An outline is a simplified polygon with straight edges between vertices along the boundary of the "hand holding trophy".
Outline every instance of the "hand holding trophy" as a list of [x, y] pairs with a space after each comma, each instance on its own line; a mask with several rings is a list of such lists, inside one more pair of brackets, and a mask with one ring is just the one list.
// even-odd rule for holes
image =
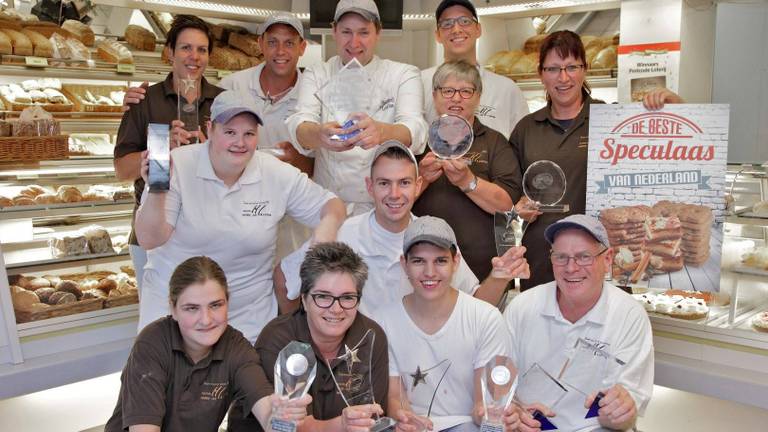
[[[369, 328], [357, 344], [352, 347], [345, 345], [345, 353], [341, 356], [326, 361], [335, 385], [347, 407], [376, 404], [374, 396], [372, 377], [372, 363], [375, 338], [375, 333]], [[388, 417], [380, 416], [374, 412], [371, 417], [374, 423], [370, 428], [370, 432], [390, 431], [395, 429], [395, 421]]]
[[[430, 124], [427, 143], [430, 149], [438, 158], [443, 160], [460, 159], [468, 152], [472, 145], [474, 140], [474, 134], [471, 125], [463, 118], [459, 116], [450, 114], [444, 114]], [[465, 160], [468, 165], [472, 161]]]
[[[316, 358], [311, 345], [293, 340], [281, 350], [274, 367], [275, 394], [290, 399], [298, 399], [307, 394], [316, 376]], [[296, 424], [291, 421], [273, 417], [271, 421], [271, 427], [274, 431], [283, 432], [295, 432]]]
[[430, 418], [439, 387], [451, 366], [450, 360], [445, 359], [432, 366], [427, 366], [423, 369], [419, 365], [415, 371], [403, 374], [400, 378], [400, 399], [401, 409], [404, 413], [404, 419], [399, 419], [398, 425], [406, 425], [401, 428], [413, 432], [432, 431], [434, 426]]
[[503, 421], [504, 411], [512, 401], [518, 384], [517, 371], [511, 359], [505, 356], [498, 355], [493, 358], [485, 365], [481, 379], [481, 384], [483, 400], [484, 416], [480, 428], [480, 432], [503, 432], [504, 428]]

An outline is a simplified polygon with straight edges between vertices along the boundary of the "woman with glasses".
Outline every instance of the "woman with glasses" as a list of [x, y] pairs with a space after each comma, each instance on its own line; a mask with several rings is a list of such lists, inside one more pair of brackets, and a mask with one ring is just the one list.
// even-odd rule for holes
[[[530, 222], [523, 239], [531, 269], [531, 278], [521, 281], [524, 290], [553, 280], [548, 244], [542, 241], [545, 228], [552, 223], [571, 214], [584, 213], [586, 196], [587, 158], [590, 104], [603, 102], [591, 98], [589, 85], [586, 81], [587, 66], [585, 50], [579, 35], [570, 31], [558, 31], [549, 35], [541, 45], [538, 72], [545, 89], [548, 102], [547, 106], [523, 118], [513, 130], [510, 140], [516, 159], [514, 166], [516, 179], [511, 193], [522, 216]], [[539, 160], [550, 160], [558, 164], [564, 172], [567, 182], [565, 194], [561, 203], [570, 205], [570, 213], [540, 213], [522, 193], [522, 176], [530, 165]], [[660, 109], [666, 103], [681, 103], [682, 99], [670, 90], [662, 88], [653, 91], [646, 95], [643, 102], [647, 109]]]
[[[386, 335], [379, 325], [357, 311], [368, 272], [367, 264], [345, 243], [334, 242], [318, 244], [309, 249], [301, 266], [300, 308], [295, 312], [279, 316], [266, 325], [254, 346], [261, 359], [263, 368], [269, 379], [273, 380], [273, 373], [278, 354], [292, 340], [311, 344], [317, 361], [317, 373], [309, 392], [312, 397], [312, 404], [308, 406], [301, 430], [312, 431], [364, 431], [374, 424], [371, 416], [384, 414], [388, 389], [388, 343]], [[253, 415], [244, 418], [242, 407], [236, 405], [230, 413], [229, 420], [230, 431], [260, 430]], [[360, 405], [351, 399], [345, 402], [336, 387], [357, 392], [372, 391], [372, 397]], [[346, 363], [336, 360], [349, 352], [353, 353], [349, 358], [352, 363], [349, 370]], [[370, 330], [374, 340], [359, 344]], [[368, 363], [370, 361], [370, 374], [365, 373]]]
[[474, 133], [474, 140], [468, 152], [463, 159], [449, 160], [440, 159], [430, 151], [420, 161], [419, 170], [424, 179], [421, 193], [412, 211], [418, 216], [429, 215], [443, 218], [454, 229], [462, 255], [479, 280], [484, 280], [491, 272], [491, 259], [497, 255], [493, 233], [493, 212], [509, 210], [514, 205], [511, 197], [516, 171], [516, 160], [509, 144], [499, 132], [483, 125], [475, 115], [483, 90], [483, 84], [477, 67], [464, 61], [443, 63], [435, 72], [432, 83], [434, 104], [438, 115], [450, 114], [461, 117], [469, 123]]

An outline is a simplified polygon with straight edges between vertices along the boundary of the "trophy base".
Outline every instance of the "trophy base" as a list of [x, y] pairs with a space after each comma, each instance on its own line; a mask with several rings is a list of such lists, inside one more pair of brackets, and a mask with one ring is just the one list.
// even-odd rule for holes
[[391, 418], [387, 417], [380, 417], [377, 421], [369, 430], [373, 432], [394, 431], [396, 426], [396, 421]]
[[503, 432], [504, 430], [504, 425], [502, 424], [495, 424], [483, 422], [480, 426], [479, 432]]
[[277, 419], [272, 419], [270, 425], [272, 430], [276, 432], [296, 432], [296, 424], [290, 421], [283, 420]]
[[540, 205], [538, 208], [539, 211], [543, 213], [565, 213], [570, 211], [570, 207], [569, 204], [562, 204], [560, 205]]

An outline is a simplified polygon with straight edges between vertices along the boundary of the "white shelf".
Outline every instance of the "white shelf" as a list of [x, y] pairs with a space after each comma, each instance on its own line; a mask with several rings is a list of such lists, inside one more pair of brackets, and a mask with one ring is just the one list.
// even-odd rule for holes
[[82, 202], [78, 203], [42, 205], [32, 206], [17, 206], [0, 209], [0, 220], [9, 219], [34, 218], [42, 216], [46, 217], [76, 215], [103, 213], [108, 212], [112, 213], [117, 212], [129, 212], [133, 210], [134, 204], [134, 200], [121, 200], [118, 201]]

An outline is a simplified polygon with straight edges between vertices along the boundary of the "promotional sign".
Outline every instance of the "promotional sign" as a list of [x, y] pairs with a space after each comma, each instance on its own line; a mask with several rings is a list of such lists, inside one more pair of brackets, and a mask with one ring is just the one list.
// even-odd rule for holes
[[661, 111], [648, 111], [640, 104], [618, 105], [596, 105], [591, 105], [586, 208], [587, 214], [598, 217], [605, 226], [615, 253], [612, 275], [615, 283], [622, 285], [638, 285], [656, 288], [708, 291], [719, 291], [721, 247], [725, 207], [725, 178], [728, 138], [729, 106], [724, 104], [699, 105], [683, 104], [667, 104]]
[[641, 102], [646, 93], [656, 88], [667, 88], [677, 93], [678, 89], [679, 66], [680, 62], [680, 42], [675, 42], [634, 45], [620, 45], [618, 51], [618, 99], [619, 103]]

